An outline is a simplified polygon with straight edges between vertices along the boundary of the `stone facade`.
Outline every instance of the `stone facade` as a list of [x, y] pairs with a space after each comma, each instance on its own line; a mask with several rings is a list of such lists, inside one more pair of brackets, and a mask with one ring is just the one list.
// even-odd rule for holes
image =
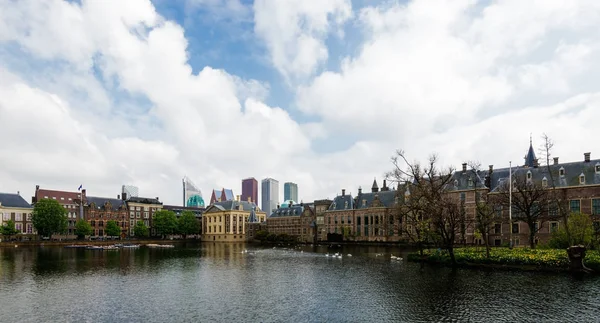
[[250, 239], [246, 235], [249, 223], [258, 223], [266, 221], [266, 214], [259, 209], [255, 204], [245, 201], [233, 200], [235, 201], [227, 201], [217, 202], [209, 206], [204, 213], [202, 219], [202, 241], [225, 242], [242, 242]]

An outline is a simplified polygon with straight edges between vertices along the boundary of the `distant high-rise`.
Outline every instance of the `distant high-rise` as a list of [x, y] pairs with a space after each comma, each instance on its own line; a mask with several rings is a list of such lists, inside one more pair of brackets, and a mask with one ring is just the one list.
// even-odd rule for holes
[[242, 191], [241, 200], [244, 201], [248, 201], [249, 198], [251, 203], [252, 202], [256, 204], [258, 203], [257, 198], [258, 200], [258, 183], [256, 179], [252, 177], [253, 178], [249, 178], [242, 180]]
[[285, 201], [289, 200], [293, 200], [294, 202], [298, 202], [298, 185], [295, 183], [290, 182], [286, 182], [285, 184], [284, 182], [284, 199]]
[[139, 193], [139, 191], [138, 187], [130, 185], [122, 185], [122, 199], [125, 200], [129, 199], [131, 197], [138, 197]]
[[186, 176], [182, 179], [183, 189], [183, 207], [195, 207], [200, 208], [205, 207], [205, 203], [202, 196], [201, 190]]
[[271, 178], [267, 178], [262, 180], [261, 185], [261, 203], [262, 209], [269, 217], [273, 211], [276, 207], [279, 202], [279, 182], [276, 180]]

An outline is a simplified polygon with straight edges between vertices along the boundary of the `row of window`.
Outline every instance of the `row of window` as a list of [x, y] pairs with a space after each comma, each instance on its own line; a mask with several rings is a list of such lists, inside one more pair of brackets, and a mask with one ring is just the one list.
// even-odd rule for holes
[[[15, 216], [14, 222], [23, 221], [23, 215], [26, 215], [26, 221], [31, 221], [31, 213], [25, 213], [27, 214], [21, 213], [15, 213], [14, 212]], [[0, 213], [2, 215], [2, 219], [3, 221], [7, 221], [11, 220], [11, 213], [7, 212], [3, 212], [5, 213]]]

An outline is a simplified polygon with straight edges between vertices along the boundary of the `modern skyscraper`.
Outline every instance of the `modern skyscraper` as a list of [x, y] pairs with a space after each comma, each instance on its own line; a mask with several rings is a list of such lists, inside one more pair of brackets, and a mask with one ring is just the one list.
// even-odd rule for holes
[[294, 202], [298, 202], [298, 185], [295, 183], [290, 182], [286, 182], [285, 184], [284, 182], [284, 199], [285, 201], [289, 200], [293, 200]]
[[250, 202], [252, 202], [256, 204], [258, 204], [258, 183], [256, 179], [252, 177], [251, 178], [247, 178], [242, 180], [242, 189], [241, 200], [243, 201], [247, 201], [250, 197]]
[[139, 191], [138, 187], [130, 185], [122, 185], [122, 199], [125, 200], [129, 199], [131, 197], [138, 197]]
[[276, 207], [279, 202], [279, 182], [276, 180], [271, 178], [267, 178], [262, 180], [261, 185], [261, 202], [262, 210], [269, 216], [271, 215], [272, 211], [276, 209]]
[[183, 207], [195, 207], [200, 208], [205, 207], [205, 203], [202, 196], [201, 190], [186, 176], [182, 179], [183, 189]]

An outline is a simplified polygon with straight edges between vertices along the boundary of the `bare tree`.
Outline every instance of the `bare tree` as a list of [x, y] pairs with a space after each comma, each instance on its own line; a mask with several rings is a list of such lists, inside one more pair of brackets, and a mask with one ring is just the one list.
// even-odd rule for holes
[[[535, 237], [540, 228], [542, 227], [543, 223], [551, 219], [548, 215], [549, 193], [548, 189], [521, 174], [513, 175], [513, 180], [512, 187], [513, 191], [512, 196], [513, 220], [525, 222], [529, 228], [529, 243], [531, 248], [535, 248]], [[505, 181], [500, 188], [500, 193], [498, 197], [503, 206], [511, 207], [509, 200], [510, 200], [509, 182]]]
[[393, 170], [386, 174], [386, 178], [399, 183], [408, 183], [409, 191], [401, 207], [402, 211], [407, 217], [407, 227], [418, 228], [417, 232], [412, 232], [413, 236], [420, 234], [422, 239], [424, 233], [429, 237], [432, 232], [442, 248], [447, 250], [453, 264], [455, 263], [454, 250], [455, 241], [464, 219], [461, 215], [461, 208], [456, 198], [447, 194], [447, 189], [452, 178], [454, 171], [453, 167], [441, 168], [439, 164], [438, 157], [434, 154], [429, 157], [427, 164], [423, 166], [418, 162], [409, 162], [404, 151], [398, 150], [392, 158]]
[[543, 144], [541, 153], [546, 161], [546, 170], [549, 177], [550, 188], [549, 201], [551, 210], [558, 212], [559, 217], [561, 218], [564, 226], [567, 239], [570, 245], [574, 242], [570, 233], [568, 223], [568, 216], [570, 211], [567, 205], [566, 189], [557, 189], [553, 173], [550, 166], [551, 153], [554, 146], [554, 142], [545, 132], [542, 136]]
[[[475, 181], [475, 217], [474, 226], [476, 231], [480, 233], [485, 245], [486, 251], [486, 257], [489, 258], [490, 254], [489, 235], [493, 229], [497, 219], [495, 216], [497, 205], [498, 205], [497, 200], [493, 195], [487, 194], [481, 194], [478, 190], [479, 181]], [[474, 161], [468, 162], [472, 175], [479, 179], [481, 163]], [[486, 187], [481, 187], [482, 191]]]

